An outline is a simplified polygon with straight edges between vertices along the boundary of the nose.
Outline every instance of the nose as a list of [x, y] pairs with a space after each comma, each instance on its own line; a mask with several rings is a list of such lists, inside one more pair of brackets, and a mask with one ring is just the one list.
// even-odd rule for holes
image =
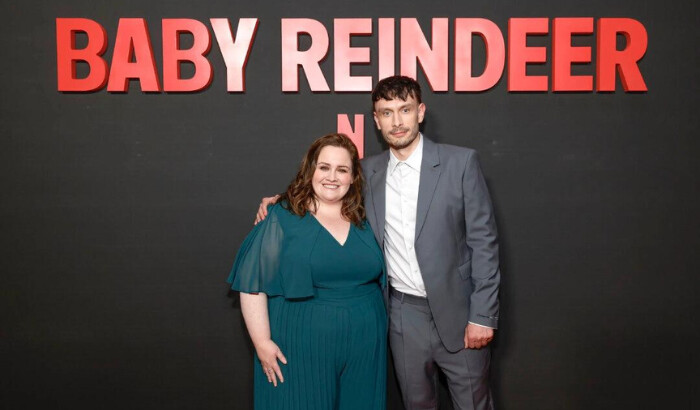
[[395, 128], [397, 128], [401, 126], [402, 124], [402, 118], [400, 114], [401, 113], [398, 113], [392, 116], [392, 126]]

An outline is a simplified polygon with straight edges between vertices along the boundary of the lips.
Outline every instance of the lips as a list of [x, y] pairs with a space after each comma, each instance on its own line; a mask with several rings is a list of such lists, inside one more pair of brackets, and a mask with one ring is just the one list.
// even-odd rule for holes
[[322, 184], [323, 187], [327, 189], [331, 189], [334, 190], [339, 188], [339, 185], [335, 184]]

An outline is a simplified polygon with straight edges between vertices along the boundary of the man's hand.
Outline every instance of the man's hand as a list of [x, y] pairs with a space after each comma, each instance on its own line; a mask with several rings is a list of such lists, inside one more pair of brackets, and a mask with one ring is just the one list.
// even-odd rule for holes
[[264, 197], [261, 202], [258, 209], [254, 223], [256, 225], [267, 217], [267, 208], [268, 206], [276, 203], [280, 196], [281, 195], [276, 195], [272, 197]]
[[465, 329], [465, 337], [464, 335], [465, 348], [475, 349], [479, 349], [488, 345], [489, 342], [493, 339], [494, 335], [494, 330], [490, 328], [469, 323]]

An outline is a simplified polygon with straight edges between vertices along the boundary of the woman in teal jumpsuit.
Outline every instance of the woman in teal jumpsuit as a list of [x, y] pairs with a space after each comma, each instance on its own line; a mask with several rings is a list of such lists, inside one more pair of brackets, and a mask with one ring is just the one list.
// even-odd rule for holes
[[330, 134], [313, 143], [297, 176], [278, 203], [270, 209], [268, 217], [256, 226], [241, 245], [229, 278], [232, 289], [240, 291], [243, 314], [255, 348], [254, 393], [255, 409], [295, 410], [318, 409], [328, 410], [385, 409], [386, 390], [386, 317], [381, 288], [385, 285], [383, 256], [364, 215], [361, 197], [363, 179], [356, 149], [348, 138], [340, 134]]

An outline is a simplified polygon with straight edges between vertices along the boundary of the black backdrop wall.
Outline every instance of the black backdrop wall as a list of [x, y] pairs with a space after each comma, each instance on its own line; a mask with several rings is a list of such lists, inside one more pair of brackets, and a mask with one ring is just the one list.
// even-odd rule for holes
[[[383, 149], [371, 124], [368, 93], [311, 93], [303, 77], [300, 93], [282, 94], [280, 75], [280, 18], [305, 17], [321, 20], [332, 34], [333, 17], [417, 17], [427, 33], [432, 17], [482, 17], [495, 21], [506, 34], [508, 17], [631, 17], [645, 24], [650, 44], [640, 67], [650, 91], [642, 93], [568, 93], [507, 93], [505, 79], [488, 92], [475, 94], [431, 93], [421, 73], [428, 113], [424, 132], [438, 141], [477, 148], [495, 203], [502, 242], [502, 324], [494, 345], [493, 380], [499, 409], [690, 409], [699, 406], [697, 301], [700, 191], [697, 130], [698, 5], [691, 1], [513, 1], [349, 2], [137, 1], [105, 2], [68, 0], [2, 2], [4, 21], [0, 28], [2, 71], [0, 175], [2, 239], [0, 243], [1, 397], [2, 408], [79, 408], [246, 409], [252, 407], [252, 351], [235, 299], [229, 296], [224, 282], [237, 248], [250, 227], [260, 197], [282, 190], [291, 178], [306, 147], [316, 137], [335, 129], [337, 113], [365, 114], [366, 154]], [[247, 92], [227, 94], [224, 63], [215, 43], [209, 56], [214, 68], [214, 82], [203, 92], [187, 94], [143, 94], [133, 81], [129, 93], [63, 94], [56, 90], [55, 18], [84, 17], [99, 21], [108, 32], [110, 57], [119, 17], [146, 17], [160, 73], [161, 18], [192, 18], [207, 23], [211, 17], [258, 17], [260, 24], [247, 68]], [[376, 75], [376, 37], [355, 39], [355, 44], [372, 47], [373, 63], [353, 69], [356, 75]], [[390, 379], [390, 408], [400, 409], [395, 383]], [[332, 85], [332, 52], [322, 66]], [[532, 75], [552, 72], [547, 64], [530, 68]], [[551, 36], [530, 39], [532, 45], [550, 45]], [[577, 67], [577, 73], [594, 73], [593, 65]], [[484, 59], [477, 43], [476, 58]]]

